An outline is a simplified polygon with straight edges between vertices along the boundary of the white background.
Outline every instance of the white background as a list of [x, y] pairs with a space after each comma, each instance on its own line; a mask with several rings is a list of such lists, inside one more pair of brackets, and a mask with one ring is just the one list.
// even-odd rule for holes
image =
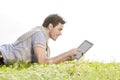
[[86, 54], [84, 58], [86, 60], [92, 61], [111, 62], [115, 61], [116, 62], [120, 62], [120, 34], [120, 28], [119, 30], [120, 24], [120, 1], [118, 0], [1, 0], [0, 3], [0, 45], [3, 44], [10, 43], [14, 42], [17, 38], [25, 32], [36, 26], [38, 26], [42, 25], [43, 21], [49, 14], [56, 13], [63, 17], [66, 21], [67, 22], [64, 26], [63, 34], [55, 41], [50, 40], [49, 43], [50, 48], [51, 46], [51, 56], [55, 56], [68, 50], [79, 46], [84, 40], [88, 40], [94, 43], [94, 45]]

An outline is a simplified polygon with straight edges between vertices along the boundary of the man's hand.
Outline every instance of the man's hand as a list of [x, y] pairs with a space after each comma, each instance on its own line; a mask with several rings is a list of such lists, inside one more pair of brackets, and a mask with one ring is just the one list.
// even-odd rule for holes
[[80, 52], [77, 48], [73, 48], [75, 49], [70, 49], [72, 50], [68, 51], [70, 57], [72, 57], [79, 53]]

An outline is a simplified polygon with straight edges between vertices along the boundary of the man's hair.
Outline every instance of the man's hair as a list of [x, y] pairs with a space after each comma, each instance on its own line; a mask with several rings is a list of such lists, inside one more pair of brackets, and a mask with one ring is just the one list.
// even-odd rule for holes
[[51, 23], [53, 26], [54, 27], [58, 25], [58, 23], [65, 24], [65, 22], [62, 17], [61, 17], [57, 14], [52, 14], [47, 17], [45, 19], [42, 25], [44, 27], [49, 27], [47, 26]]

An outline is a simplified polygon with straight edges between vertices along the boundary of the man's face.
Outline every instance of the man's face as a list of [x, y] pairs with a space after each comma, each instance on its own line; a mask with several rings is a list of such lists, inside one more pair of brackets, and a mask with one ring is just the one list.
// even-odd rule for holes
[[62, 35], [62, 32], [61, 32], [63, 29], [63, 24], [59, 23], [58, 25], [53, 28], [53, 26], [50, 30], [49, 37], [55, 41], [58, 37], [58, 36]]

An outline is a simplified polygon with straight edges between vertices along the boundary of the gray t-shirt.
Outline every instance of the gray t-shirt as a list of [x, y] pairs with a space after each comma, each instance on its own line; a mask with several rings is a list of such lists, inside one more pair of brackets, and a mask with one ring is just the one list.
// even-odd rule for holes
[[14, 63], [18, 61], [25, 62], [36, 62], [37, 61], [34, 54], [33, 47], [36, 46], [41, 46], [45, 48], [46, 48], [46, 35], [41, 31], [39, 31], [35, 33], [30, 37], [26, 40], [16, 45], [12, 44], [5, 44], [0, 46], [0, 51], [1, 51], [4, 58], [4, 63], [6, 64], [10, 64]]

